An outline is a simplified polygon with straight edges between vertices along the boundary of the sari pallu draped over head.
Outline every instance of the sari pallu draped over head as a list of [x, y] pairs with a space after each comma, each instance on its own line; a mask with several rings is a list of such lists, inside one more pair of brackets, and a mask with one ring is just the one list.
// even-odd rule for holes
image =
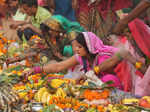
[[81, 32], [85, 31], [83, 27], [82, 28], [78, 22], [73, 22], [64, 17], [60, 15], [55, 15], [50, 17], [52, 18], [50, 19], [53, 19], [59, 22], [60, 24], [67, 33], [74, 31], [77, 32]]
[[[104, 61], [109, 58], [113, 55], [118, 51], [118, 49], [114, 47], [105, 45], [103, 43], [94, 33], [90, 32], [82, 32], [84, 36], [85, 42], [86, 40], [87, 47], [89, 51], [91, 54], [95, 54], [97, 55], [95, 59], [94, 58], [93, 66], [95, 66], [100, 64]], [[114, 83], [112, 86], [119, 88], [122, 88], [121, 84], [119, 80], [115, 75], [106, 73], [102, 73], [102, 75], [100, 79], [104, 82], [111, 81], [115, 82]], [[83, 66], [83, 68], [84, 70], [84, 66], [85, 62], [84, 63], [83, 58], [81, 56], [77, 55], [76, 54], [76, 58], [79, 63]], [[85, 61], [86, 61], [87, 71], [90, 71], [88, 70], [92, 69], [89, 65], [89, 63], [86, 59]]]
[[150, 58], [150, 27], [147, 26], [149, 25], [146, 25], [143, 21], [139, 19], [136, 19], [134, 20], [128, 24], [130, 30], [132, 34], [133, 38], [136, 42], [138, 46], [145, 55], [149, 58]]
[[55, 31], [60, 31], [58, 30], [62, 31], [62, 28], [64, 32], [68, 34], [72, 34], [72, 32], [77, 33], [85, 31], [83, 27], [81, 26], [80, 25], [78, 22], [72, 22], [70, 21], [66, 18], [60, 15], [54, 15], [49, 18], [49, 19], [44, 22], [44, 24], [45, 24], [52, 29], [57, 30]]
[[102, 41], [101, 41], [99, 37], [97, 37], [94, 33], [90, 32], [83, 32], [86, 42], [89, 52], [93, 54], [102, 53], [106, 54], [104, 53], [110, 53], [112, 56], [118, 49], [117, 48], [110, 46], [104, 45]]

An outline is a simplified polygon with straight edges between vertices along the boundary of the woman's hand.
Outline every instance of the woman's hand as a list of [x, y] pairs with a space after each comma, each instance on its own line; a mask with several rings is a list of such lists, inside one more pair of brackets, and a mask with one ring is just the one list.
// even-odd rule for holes
[[140, 70], [144, 75], [147, 70], [147, 68], [144, 64], [140, 69]]
[[135, 66], [137, 61], [138, 62], [139, 62], [143, 65], [138, 69], [144, 74], [146, 72], [147, 68], [145, 64], [143, 59], [142, 58], [137, 60], [136, 58], [131, 55], [133, 54], [129, 54], [131, 53], [125, 50], [122, 50], [120, 53], [120, 54], [122, 58], [127, 60]]
[[58, 57], [60, 59], [64, 58], [63, 57], [60, 52], [56, 51], [55, 53], [54, 51], [54, 56]]
[[72, 8], [75, 10], [79, 9], [78, 8], [78, 0], [72, 0]]
[[31, 69], [24, 72], [23, 75], [25, 80], [27, 80], [30, 75], [34, 73], [34, 69], [32, 67]]
[[82, 76], [76, 80], [76, 83], [79, 84], [83, 84], [85, 81], [86, 80], [88, 79], [84, 76]]
[[22, 26], [21, 29], [22, 30], [26, 29], [27, 28], [31, 28], [32, 30], [31, 25], [32, 24], [26, 24]]
[[11, 24], [10, 27], [12, 29], [17, 29], [18, 25], [16, 24]]

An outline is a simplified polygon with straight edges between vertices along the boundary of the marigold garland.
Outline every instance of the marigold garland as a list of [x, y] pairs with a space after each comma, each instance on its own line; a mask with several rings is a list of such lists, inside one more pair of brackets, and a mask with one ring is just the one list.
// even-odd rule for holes
[[109, 96], [109, 90], [105, 90], [102, 92], [93, 91], [86, 89], [88, 90], [85, 90], [83, 94], [84, 98], [85, 98], [90, 101], [94, 100], [97, 99], [95, 100], [102, 99], [107, 99]]

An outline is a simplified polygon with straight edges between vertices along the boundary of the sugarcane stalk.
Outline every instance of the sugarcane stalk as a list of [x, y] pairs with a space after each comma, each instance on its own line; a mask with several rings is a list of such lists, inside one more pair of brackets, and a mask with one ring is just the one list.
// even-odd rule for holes
[[3, 109], [5, 107], [5, 103], [1, 92], [0, 93], [0, 104]]
[[4, 87], [2, 91], [13, 103], [16, 102], [15, 98], [9, 93], [11, 92], [8, 92]]
[[8, 107], [8, 112], [12, 112], [12, 108], [9, 104]]
[[7, 104], [12, 104], [12, 103], [8, 97], [4, 94], [2, 94], [3, 97]]
[[[10, 88], [13, 88], [12, 84], [9, 83], [8, 85], [8, 89], [11, 90], [11, 93], [15, 98], [17, 101], [19, 101], [19, 97], [18, 97], [17, 92], [11, 89]], [[9, 88], [9, 87], [11, 87]], [[6, 87], [7, 87], [7, 86]]]
[[12, 89], [11, 89], [7, 86], [3, 87], [8, 91], [9, 91], [10, 95], [12, 96], [16, 103], [19, 99], [19, 97], [15, 94], [17, 93], [14, 93]]
[[7, 112], [8, 108], [6, 104], [5, 107], [3, 111], [3, 112]]

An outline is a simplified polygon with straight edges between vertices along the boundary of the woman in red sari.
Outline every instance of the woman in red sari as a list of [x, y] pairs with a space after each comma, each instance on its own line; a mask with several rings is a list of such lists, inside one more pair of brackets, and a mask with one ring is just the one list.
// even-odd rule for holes
[[[129, 52], [133, 55], [135, 59], [143, 61], [142, 67], [143, 67], [145, 62], [145, 67], [147, 67], [147, 70], [145, 69], [146, 72], [139, 72], [139, 69], [136, 70], [134, 67], [127, 63], [125, 61], [120, 63], [115, 70], [115, 71], [120, 79], [124, 86], [124, 90], [127, 91], [134, 91], [135, 94], [141, 96], [150, 95], [150, 90], [148, 89], [150, 85], [149, 86], [150, 82], [149, 76], [150, 74], [150, 37], [150, 27], [143, 22], [143, 21], [139, 19], [136, 19], [134, 20], [128, 24], [129, 29], [130, 31], [130, 33], [128, 32], [127, 38], [122, 36], [118, 37], [117, 36], [118, 41], [114, 41], [117, 42], [116, 47], [121, 45], [117, 45], [118, 44], [122, 43]], [[116, 40], [116, 37], [115, 39]]]
[[106, 37], [108, 31], [112, 25], [115, 21], [116, 20], [115, 11], [119, 10], [123, 8], [127, 8], [131, 6], [132, 5], [131, 0], [73, 0], [73, 8], [75, 8], [76, 12], [76, 14], [77, 18], [80, 23], [87, 31], [94, 32], [97, 36], [101, 37], [101, 40], [104, 37]]

